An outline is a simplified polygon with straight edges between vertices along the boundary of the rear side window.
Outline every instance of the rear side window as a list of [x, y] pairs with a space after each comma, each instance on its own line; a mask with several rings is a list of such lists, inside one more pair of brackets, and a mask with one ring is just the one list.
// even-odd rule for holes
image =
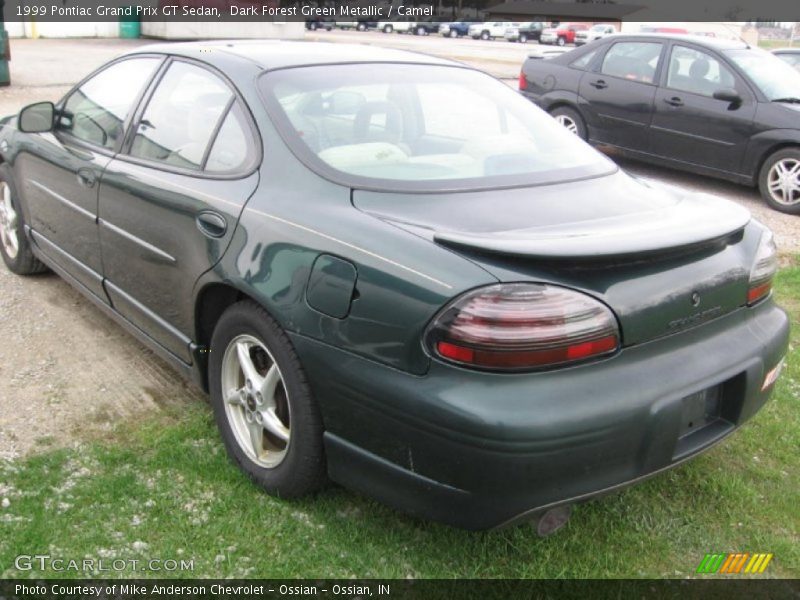
[[658, 66], [662, 44], [650, 42], [621, 42], [613, 44], [604, 57], [601, 72], [607, 75], [645, 83], [653, 83]]
[[237, 102], [228, 113], [218, 133], [210, 150], [205, 166], [205, 171], [216, 172], [228, 172], [238, 170], [243, 168], [252, 154], [251, 138], [242, 109]]
[[224, 117], [234, 98], [232, 91], [219, 77], [198, 66], [182, 62], [174, 62], [159, 83], [139, 122], [130, 151], [131, 156], [191, 170], [201, 170], [210, 141], [220, 122]]
[[583, 55], [583, 56], [572, 62], [570, 66], [582, 70], [586, 70], [592, 62], [594, 58], [597, 55], [598, 51], [597, 49]]
[[95, 146], [111, 150], [123, 134], [124, 124], [138, 95], [162, 59], [146, 57], [129, 59], [113, 64], [88, 80], [70, 95], [64, 104], [58, 129], [77, 139]]

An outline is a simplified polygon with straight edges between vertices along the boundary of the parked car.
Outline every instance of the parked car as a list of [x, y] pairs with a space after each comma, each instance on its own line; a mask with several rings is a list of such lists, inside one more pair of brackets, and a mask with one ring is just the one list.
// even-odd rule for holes
[[492, 22], [474, 23], [470, 25], [468, 32], [469, 36], [474, 39], [490, 40], [504, 37], [507, 29], [518, 26], [518, 23], [510, 22], [502, 22], [496, 21]]
[[603, 38], [618, 32], [614, 25], [601, 23], [593, 25], [587, 30], [583, 30], [575, 32], [575, 38], [574, 42], [576, 46], [580, 46], [595, 40]]
[[547, 44], [554, 44], [561, 46], [575, 43], [576, 35], [578, 31], [588, 31], [590, 25], [583, 23], [562, 23], [556, 26], [544, 29], [540, 37], [540, 43]]
[[324, 29], [327, 31], [331, 31], [335, 25], [335, 22], [331, 20], [321, 19], [307, 19], [305, 22], [305, 26], [307, 30], [314, 31], [320, 29]]
[[794, 67], [795, 69], [800, 70], [800, 48], [783, 48], [779, 49], [773, 50], [773, 54], [788, 64]]
[[428, 20], [423, 20], [415, 23], [415, 25], [412, 31], [415, 35], [426, 35], [435, 34], [439, 32], [440, 27], [440, 23], [436, 21]]
[[414, 31], [417, 25], [417, 21], [411, 18], [402, 19], [387, 21], [378, 21], [376, 28], [384, 33], [409, 33]]
[[521, 92], [558, 119], [572, 131], [594, 143], [612, 146], [633, 157], [757, 187], [770, 206], [784, 212], [800, 215], [800, 73], [770, 53], [741, 43], [716, 38], [655, 35], [614, 36], [547, 61], [527, 60], [522, 67]]
[[361, 32], [366, 31], [370, 29], [375, 29], [379, 24], [375, 21], [358, 20], [356, 21], [334, 21], [335, 26], [341, 29], [347, 30], [348, 29], [354, 29]]
[[528, 22], [526, 23], [521, 23], [517, 26], [513, 26], [507, 29], [504, 36], [508, 41], [512, 42], [527, 43], [529, 40], [534, 41], [538, 41], [544, 28], [544, 24], [541, 22]]
[[[537, 517], [542, 534], [566, 517], [566, 505], [652, 476], [710, 448], [755, 415], [771, 395], [788, 343], [788, 318], [770, 296], [777, 260], [771, 233], [738, 205], [716, 197], [672, 191], [631, 177], [503, 83], [461, 64], [435, 57], [363, 45], [205, 41], [142, 46], [89, 75], [56, 104], [41, 101], [0, 122], [0, 253], [9, 270], [22, 275], [52, 269], [173, 366], [210, 392], [214, 415], [231, 460], [268, 491], [286, 500], [318, 489], [328, 478], [415, 514], [466, 528], [486, 528]], [[63, 351], [64, 340], [53, 339], [53, 355]]]
[[469, 30], [470, 22], [452, 22], [450, 23], [442, 23], [439, 29], [439, 34], [445, 37], [451, 37], [451, 38], [468, 36]]

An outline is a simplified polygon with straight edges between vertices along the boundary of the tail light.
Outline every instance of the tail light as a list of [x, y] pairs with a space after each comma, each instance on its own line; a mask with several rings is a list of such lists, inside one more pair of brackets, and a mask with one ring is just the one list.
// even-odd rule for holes
[[778, 268], [777, 250], [772, 233], [767, 229], [762, 235], [756, 255], [755, 262], [750, 273], [747, 300], [748, 305], [752, 305], [767, 297], [771, 293], [774, 276]]
[[528, 89], [527, 88], [528, 84], [527, 79], [523, 71], [521, 71], [519, 75], [519, 79], [518, 83], [520, 91], [524, 91]]
[[496, 285], [478, 289], [461, 296], [445, 308], [433, 321], [426, 332], [426, 343], [431, 354], [447, 361], [474, 368], [496, 370], [527, 370], [568, 364], [612, 353], [619, 349], [619, 332], [616, 319], [609, 308], [585, 294], [551, 285], [518, 283]]

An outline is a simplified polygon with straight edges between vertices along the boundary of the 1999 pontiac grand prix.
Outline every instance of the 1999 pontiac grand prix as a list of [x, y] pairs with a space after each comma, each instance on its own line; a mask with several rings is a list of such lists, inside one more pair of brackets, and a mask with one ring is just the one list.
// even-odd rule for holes
[[313, 492], [330, 479], [414, 514], [473, 530], [534, 518], [670, 468], [716, 444], [754, 415], [769, 398], [788, 344], [788, 319], [770, 295], [777, 262], [772, 234], [737, 205], [706, 195], [684, 195], [635, 179], [501, 82], [460, 64], [412, 53], [337, 44], [222, 43], [155, 45], [127, 54], [94, 72], [57, 103], [37, 103], [2, 121], [0, 155], [2, 255], [7, 267], [21, 276], [51, 269], [210, 393], [221, 436], [233, 461], [270, 493], [288, 498]]

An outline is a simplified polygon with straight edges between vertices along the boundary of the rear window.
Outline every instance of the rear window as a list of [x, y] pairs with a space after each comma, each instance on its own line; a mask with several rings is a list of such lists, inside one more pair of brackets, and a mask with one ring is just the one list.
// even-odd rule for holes
[[270, 114], [289, 147], [313, 169], [351, 185], [385, 189], [416, 189], [477, 188], [508, 185], [542, 183], [609, 173], [616, 169], [612, 163], [509, 87], [484, 74], [467, 69], [441, 66], [372, 63], [368, 64], [303, 67], [269, 72], [259, 82]]

